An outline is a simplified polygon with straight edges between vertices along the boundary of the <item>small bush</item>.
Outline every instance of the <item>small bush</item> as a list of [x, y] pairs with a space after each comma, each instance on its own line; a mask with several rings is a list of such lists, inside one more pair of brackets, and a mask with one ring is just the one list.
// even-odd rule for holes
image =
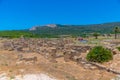
[[120, 52], [120, 47], [118, 47], [117, 48]]
[[88, 61], [101, 63], [105, 62], [109, 62], [108, 61], [113, 59], [113, 56], [111, 51], [102, 47], [103, 46], [98, 46], [94, 47], [88, 54], [87, 57], [86, 57]]

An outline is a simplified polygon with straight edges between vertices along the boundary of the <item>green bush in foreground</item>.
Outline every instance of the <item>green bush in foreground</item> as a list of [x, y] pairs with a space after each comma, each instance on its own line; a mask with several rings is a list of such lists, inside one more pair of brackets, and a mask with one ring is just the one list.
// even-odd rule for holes
[[120, 47], [118, 47], [117, 48], [120, 52]]
[[101, 63], [105, 62], [109, 62], [108, 61], [113, 59], [113, 56], [111, 51], [102, 47], [103, 46], [98, 46], [94, 47], [88, 54], [87, 57], [86, 57], [88, 61]]

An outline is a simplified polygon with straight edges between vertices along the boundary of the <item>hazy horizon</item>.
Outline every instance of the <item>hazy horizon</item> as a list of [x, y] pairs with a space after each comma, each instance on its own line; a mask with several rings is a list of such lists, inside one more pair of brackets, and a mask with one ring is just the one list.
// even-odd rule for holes
[[66, 0], [62, 0], [58, 1], [54, 0], [33, 0], [0, 0], [0, 30], [14, 30], [27, 29], [32, 27], [33, 26], [39, 25], [54, 24], [64, 24], [80, 25], [97, 24], [113, 22], [120, 22], [120, 15], [119, 17], [120, 11], [120, 0], [98, 0], [100, 1], [92, 0], [69, 0], [71, 1]]

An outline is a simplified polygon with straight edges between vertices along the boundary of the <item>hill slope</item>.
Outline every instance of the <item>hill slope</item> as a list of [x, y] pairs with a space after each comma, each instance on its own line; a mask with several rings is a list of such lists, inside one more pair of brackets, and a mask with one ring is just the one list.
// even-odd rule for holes
[[37, 26], [33, 27], [30, 29], [28, 30], [31, 32], [37, 34], [43, 34], [58, 35], [83, 35], [83, 34], [96, 32], [103, 33], [103, 34], [106, 33], [112, 33], [115, 26], [120, 26], [120, 22], [115, 22], [113, 23], [108, 23], [100, 24], [86, 25], [66, 25], [52, 24], [48, 26], [49, 25], [43, 26]]
[[47, 38], [45, 37], [49, 38], [58, 37], [61, 35], [65, 35], [78, 36], [82, 36], [89, 35], [91, 33], [98, 32], [102, 34], [106, 34], [106, 33], [110, 34], [108, 33], [113, 33], [113, 30], [115, 26], [120, 26], [120, 22], [116, 22], [112, 23], [107, 23], [101, 24], [85, 25], [65, 25], [55, 24], [51, 24], [43, 26], [36, 26], [29, 29], [23, 30], [6, 31], [0, 31], [0, 37], [4, 37], [15, 38], [21, 37], [19, 36], [24, 35], [25, 37], [29, 37], [33, 38], [37, 37], [38, 39], [38, 37]]

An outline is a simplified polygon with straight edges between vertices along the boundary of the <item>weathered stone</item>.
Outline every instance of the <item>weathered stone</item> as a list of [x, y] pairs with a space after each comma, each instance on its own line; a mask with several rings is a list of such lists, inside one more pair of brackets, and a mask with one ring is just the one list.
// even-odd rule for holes
[[117, 49], [113, 49], [115, 50], [112, 50], [113, 55], [118, 54], [120, 54], [120, 51]]

